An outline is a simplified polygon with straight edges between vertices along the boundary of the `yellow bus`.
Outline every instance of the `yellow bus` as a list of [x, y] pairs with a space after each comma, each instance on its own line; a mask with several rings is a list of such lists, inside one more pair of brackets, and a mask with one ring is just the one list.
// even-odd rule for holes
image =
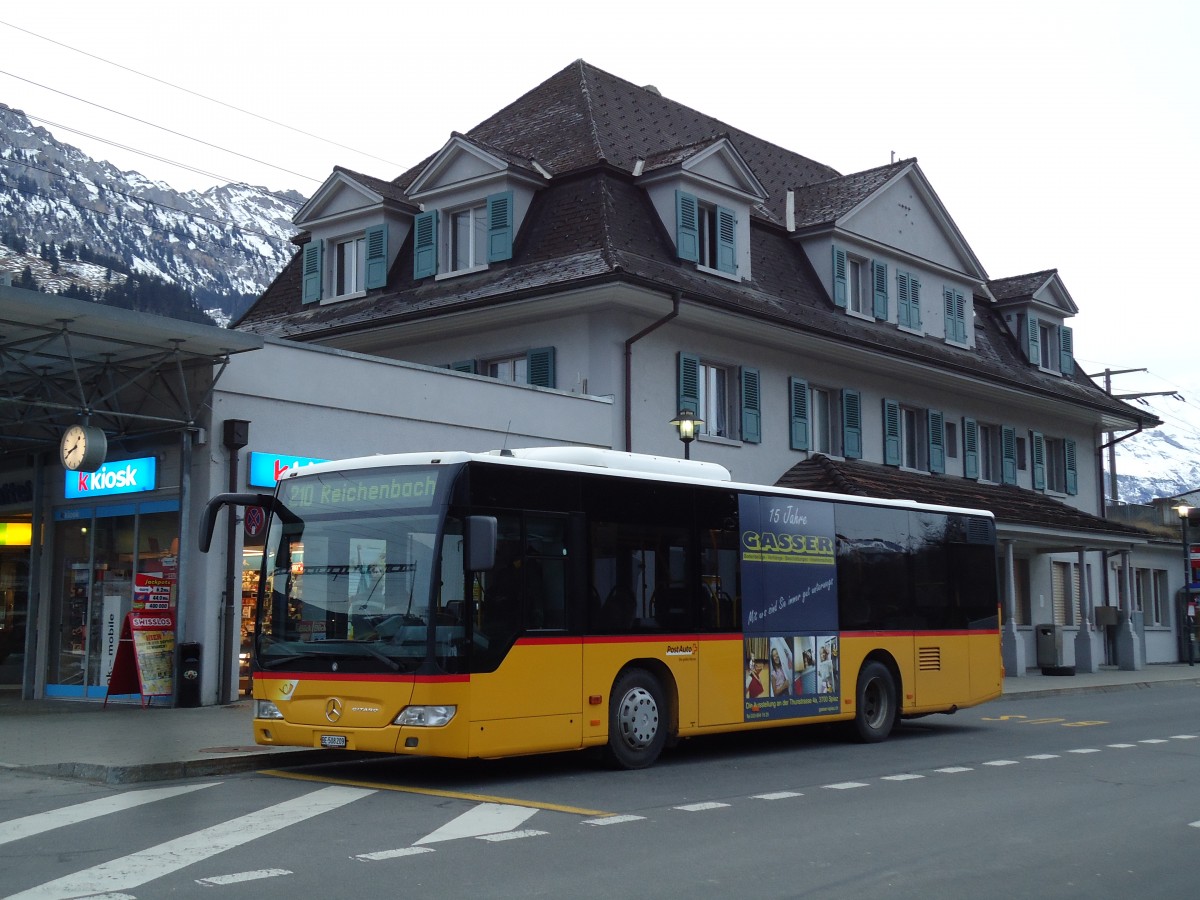
[[598, 747], [620, 768], [652, 765], [668, 742], [709, 734], [819, 722], [846, 722], [863, 742], [883, 741], [901, 718], [956, 711], [1000, 696], [1002, 687], [994, 519], [985, 511], [733, 483], [727, 470], [715, 464], [585, 448], [532, 448], [484, 453], [405, 453], [318, 464], [285, 473], [274, 494], [221, 494], [209, 501], [200, 540], [206, 550], [221, 507], [257, 504], [269, 511], [252, 656], [256, 743], [457, 758], [487, 758]]

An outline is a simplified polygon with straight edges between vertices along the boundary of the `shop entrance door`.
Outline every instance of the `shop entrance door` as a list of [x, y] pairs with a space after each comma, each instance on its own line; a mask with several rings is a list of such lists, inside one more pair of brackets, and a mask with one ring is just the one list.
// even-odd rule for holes
[[29, 546], [0, 546], [0, 690], [20, 690], [23, 682], [28, 605], [29, 573]]

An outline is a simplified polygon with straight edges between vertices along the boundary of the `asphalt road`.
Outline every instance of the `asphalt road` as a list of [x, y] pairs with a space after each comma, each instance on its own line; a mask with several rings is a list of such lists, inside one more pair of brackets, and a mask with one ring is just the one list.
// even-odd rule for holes
[[485, 762], [382, 760], [125, 789], [22, 775], [0, 775], [0, 895], [20, 897], [323, 897], [881, 897], [1194, 898], [1200, 892], [1200, 694], [1194, 685], [1017, 700], [908, 723], [885, 745], [855, 745], [834, 729], [803, 728], [692, 741], [668, 751], [654, 769], [617, 773], [580, 754]]

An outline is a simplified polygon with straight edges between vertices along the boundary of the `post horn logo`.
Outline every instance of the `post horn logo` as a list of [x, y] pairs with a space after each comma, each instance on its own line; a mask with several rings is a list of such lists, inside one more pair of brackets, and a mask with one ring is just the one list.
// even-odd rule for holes
[[331, 723], [335, 723], [339, 721], [342, 715], [343, 705], [341, 700], [335, 697], [328, 700], [325, 706], [325, 717]]

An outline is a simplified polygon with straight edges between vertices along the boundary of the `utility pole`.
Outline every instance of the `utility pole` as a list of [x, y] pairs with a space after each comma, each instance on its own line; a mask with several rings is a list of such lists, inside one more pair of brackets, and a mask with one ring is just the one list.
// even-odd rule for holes
[[[1177, 392], [1171, 391], [1143, 392], [1117, 395], [1113, 395], [1111, 380], [1113, 375], [1147, 372], [1147, 368], [1139, 368], [1115, 370], [1107, 368], [1103, 371], [1105, 392], [1114, 399], [1136, 399], [1153, 396], [1174, 396]], [[1107, 432], [1108, 437], [1109, 473], [1109, 497], [1114, 502], [1119, 500], [1118, 493], [1116, 462], [1116, 443], [1113, 439], [1114, 432]], [[1100, 372], [1087, 376], [1091, 378], [1099, 378]]]

